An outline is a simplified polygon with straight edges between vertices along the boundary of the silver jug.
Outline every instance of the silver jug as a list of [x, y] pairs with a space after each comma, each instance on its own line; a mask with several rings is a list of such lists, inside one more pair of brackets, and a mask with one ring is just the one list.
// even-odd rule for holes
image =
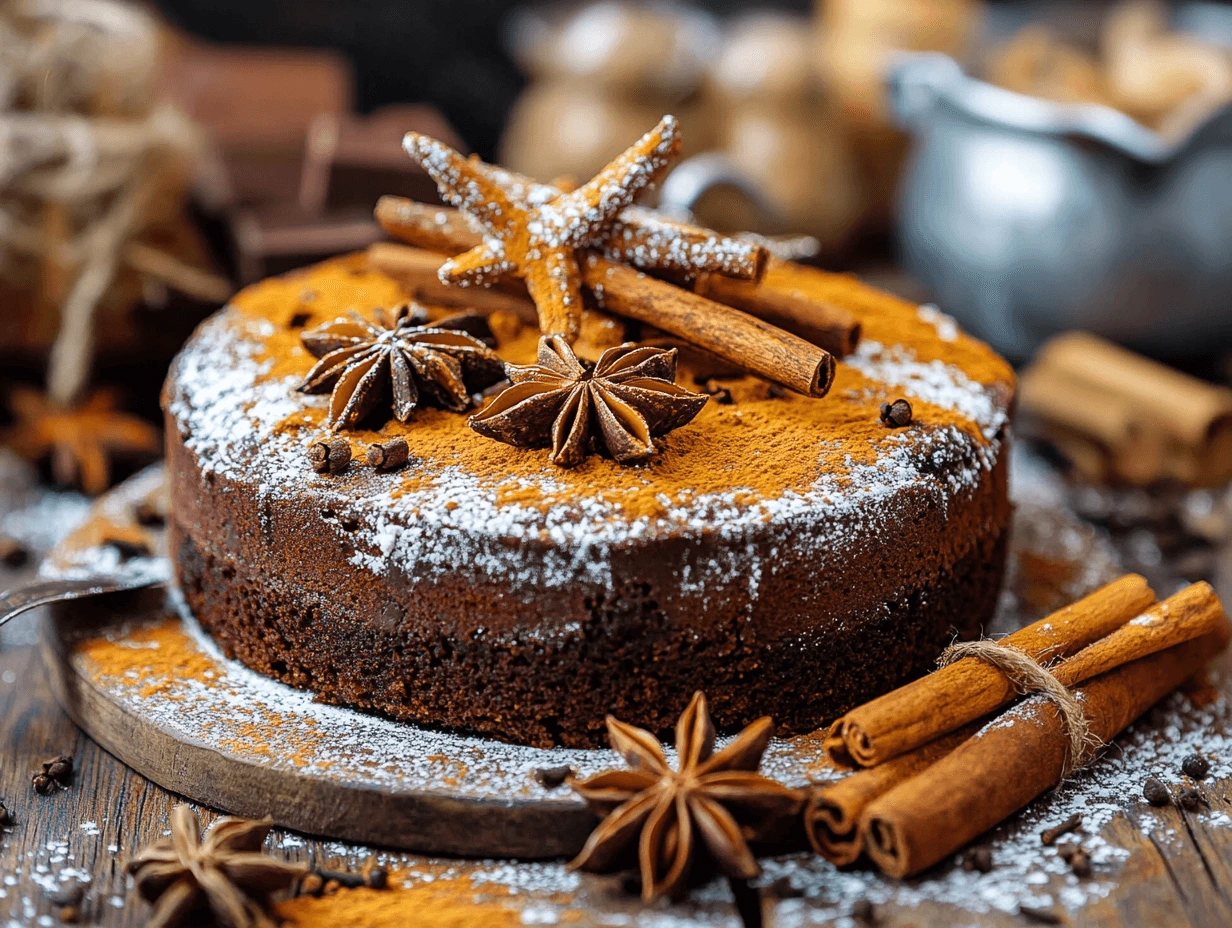
[[1099, 105], [1055, 103], [1011, 92], [966, 75], [955, 61], [940, 54], [915, 54], [896, 60], [888, 81], [896, 121], [914, 137], [899, 189], [898, 229], [903, 261], [945, 310], [1012, 359], [1027, 359], [1042, 340], [1059, 331], [1084, 328], [1155, 356], [1212, 353], [1232, 348], [1232, 106], [1217, 111], [1182, 139], [1169, 141], [1118, 111]]

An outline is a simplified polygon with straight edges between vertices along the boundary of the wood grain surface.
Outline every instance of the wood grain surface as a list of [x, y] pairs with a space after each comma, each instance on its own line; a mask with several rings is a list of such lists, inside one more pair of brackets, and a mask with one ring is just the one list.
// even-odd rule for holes
[[[0, 928], [58, 925], [53, 891], [76, 879], [88, 884], [81, 923], [108, 926], [144, 925], [148, 907], [128, 888], [122, 865], [132, 853], [166, 833], [171, 809], [179, 800], [170, 776], [167, 789], [143, 779], [82, 734], [55, 702], [33, 630], [44, 617], [33, 611], [0, 630], [0, 795], [15, 823], [0, 829]], [[683, 903], [644, 909], [618, 877], [571, 877], [560, 862], [521, 862], [431, 858], [274, 830], [267, 845], [271, 854], [336, 870], [357, 870], [370, 858], [402, 872], [411, 887], [448, 878], [473, 887], [474, 911], [452, 912], [444, 919], [414, 921], [426, 928], [491, 928], [493, 905], [510, 910], [515, 923], [656, 928], [739, 924], [728, 890], [719, 882], [702, 887]], [[1132, 788], [1112, 798], [1122, 810], [1099, 834], [1105, 841], [1128, 852], [1123, 861], [1105, 867], [1095, 876], [1106, 895], [1071, 911], [1059, 905], [1060, 924], [1096, 928], [1170, 927], [1221, 928], [1232, 924], [1232, 781], [1207, 779], [1201, 788], [1211, 808], [1197, 812], [1147, 806]], [[863, 873], [840, 874], [823, 861], [798, 857], [767, 861], [762, 893], [766, 924], [782, 928], [812, 925], [858, 928], [865, 923], [852, 919], [853, 900], [876, 883]], [[1040, 921], [981, 902], [981, 894], [998, 875], [969, 874], [970, 897], [938, 902], [929, 891], [954, 870], [949, 863], [892, 893], [900, 903], [874, 899], [874, 925], [895, 928], [1030, 926]], [[77, 769], [70, 787], [45, 797], [33, 792], [29, 779], [40, 763], [60, 754], [73, 754]], [[1159, 748], [1177, 735], [1148, 717], [1125, 752]], [[1041, 880], [1022, 890], [1065, 899], [1066, 876], [1040, 872]], [[14, 586], [32, 575], [32, 567], [16, 570], [0, 567], [0, 587]], [[1232, 595], [1232, 556], [1215, 579], [1222, 596]], [[202, 810], [203, 825], [217, 817], [213, 810]]]
[[[127, 887], [121, 866], [128, 855], [163, 834], [178, 796], [141, 778], [81, 734], [52, 698], [44, 668], [33, 645], [23, 645], [0, 652], [0, 742], [5, 760], [0, 769], [0, 794], [16, 823], [0, 831], [0, 925], [56, 924], [55, 907], [44, 889], [79, 871], [91, 881], [84, 908], [84, 923], [111, 926], [141, 926], [147, 909]], [[1132, 851], [1108, 897], [1085, 908], [1068, 924], [1093, 926], [1187, 926], [1209, 928], [1232, 925], [1232, 829], [1204, 826], [1197, 817], [1175, 808], [1142, 810], [1130, 802], [1128, 812], [1105, 830], [1105, 838]], [[607, 878], [584, 878], [564, 909], [570, 925], [620, 925], [619, 916], [635, 919], [642, 910]], [[934, 903], [902, 908], [887, 903], [876, 906], [878, 926], [1037, 925], [1025, 916], [997, 913], [977, 914]], [[270, 840], [276, 854], [337, 869], [358, 868], [375, 852], [372, 848], [295, 837], [276, 831]], [[44, 798], [34, 793], [28, 780], [39, 762], [64, 752], [76, 757], [76, 771], [71, 787]], [[673, 906], [674, 924], [736, 924], [730, 907], [706, 892], [707, 902]], [[539, 912], [551, 895], [530, 889], [504, 901], [529, 913]], [[776, 902], [767, 892], [768, 924], [775, 924], [774, 908], [816, 905], [822, 916], [830, 900], [794, 899]], [[1228, 796], [1232, 783], [1212, 784], [1206, 793], [1217, 811], [1232, 812]], [[428, 863], [425, 858], [391, 852], [380, 857], [387, 865], [411, 869]], [[458, 872], [491, 868], [491, 862], [456, 861]], [[1160, 842], [1148, 834], [1169, 828], [1183, 840]], [[845, 912], [815, 922], [851, 926]], [[657, 908], [644, 914], [661, 919], [668, 913]], [[477, 909], [475, 926], [483, 925], [482, 912]]]

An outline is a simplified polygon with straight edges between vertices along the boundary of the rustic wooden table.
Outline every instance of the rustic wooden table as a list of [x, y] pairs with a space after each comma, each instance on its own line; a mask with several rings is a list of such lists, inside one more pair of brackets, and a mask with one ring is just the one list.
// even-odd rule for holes
[[[871, 899], [877, 926], [1019, 926], [1041, 923], [1042, 915], [1024, 914], [1012, 900], [1049, 894], [1058, 924], [1100, 926], [1186, 926], [1210, 928], [1232, 924], [1232, 777], [1207, 779], [1200, 785], [1210, 809], [1151, 808], [1136, 794], [1141, 775], [1110, 790], [1088, 789], [1091, 803], [1112, 803], [1121, 811], [1083, 840], [1116, 851], [1099, 859], [1096, 875], [1079, 883], [1060, 866], [1035, 866], [1049, 862], [1036, 836], [1042, 820], [1027, 814], [1009, 826], [1002, 847], [1024, 849], [1036, 860], [1011, 862], [1005, 849], [989, 875], [964, 871], [951, 863], [911, 883], [891, 884], [864, 871], [840, 873], [819, 859], [799, 855], [767, 861], [763, 893], [765, 923], [773, 926], [822, 925], [859, 928], [851, 913], [859, 900]], [[32, 613], [13, 622], [0, 639], [0, 795], [15, 823], [0, 830], [0, 926], [58, 925], [58, 893], [75, 882], [85, 885], [81, 922], [109, 926], [143, 925], [149, 908], [128, 887], [122, 864], [131, 853], [165, 834], [178, 796], [141, 778], [80, 733], [52, 698], [34, 634], [39, 617]], [[685, 903], [643, 908], [617, 878], [579, 877], [566, 872], [561, 862], [526, 863], [430, 859], [275, 831], [267, 843], [272, 854], [337, 870], [357, 870], [372, 856], [397, 874], [404, 902], [382, 918], [348, 914], [346, 898], [287, 906], [278, 912], [291, 926], [417, 924], [458, 928], [523, 924], [622, 925], [655, 928], [739, 924], [727, 886], [717, 882], [696, 890]], [[1120, 742], [1124, 756], [1164, 756], [1175, 783], [1181, 779], [1166, 745], [1194, 735], [1174, 728], [1165, 707]], [[39, 762], [60, 754], [73, 754], [77, 769], [70, 787], [48, 796], [36, 795], [29, 781]], [[1216, 756], [1216, 773], [1229, 773], [1229, 733], [1215, 725], [1201, 737]], [[25, 572], [0, 569], [0, 586], [14, 586]], [[1065, 808], [1087, 801], [1078, 789]], [[1014, 844], [1014, 828], [1027, 836]], [[204, 823], [216, 815], [203, 809]]]

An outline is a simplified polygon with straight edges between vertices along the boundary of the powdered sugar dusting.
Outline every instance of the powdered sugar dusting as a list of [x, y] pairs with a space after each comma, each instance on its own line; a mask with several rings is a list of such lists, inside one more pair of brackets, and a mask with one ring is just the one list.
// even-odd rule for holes
[[[1232, 821], [1219, 807], [1222, 785], [1232, 774], [1231, 706], [1225, 695], [1202, 707], [1175, 693], [1114, 742], [1095, 763], [979, 840], [991, 850], [994, 867], [990, 873], [968, 872], [950, 860], [916, 881], [892, 881], [870, 870], [838, 870], [817, 856], [800, 853], [764, 859], [761, 885], [786, 884], [800, 897], [780, 899], [775, 905], [775, 926], [827, 924], [847, 916], [856, 900], [912, 906], [928, 903], [948, 904], [970, 913], [1013, 912], [1022, 904], [1050, 907], [1073, 915], [1112, 892], [1129, 851], [1109, 826], [1126, 814], [1133, 829], [1166, 848], [1184, 842], [1165, 816], [1185, 814], [1208, 828], [1232, 828]], [[303, 776], [364, 783], [389, 792], [423, 791], [513, 802], [546, 800], [573, 805], [581, 802], [565, 788], [545, 790], [532, 775], [540, 767], [572, 766], [584, 775], [621, 765], [609, 750], [538, 749], [431, 731], [313, 702], [312, 698], [224, 659], [188, 616], [182, 620], [197, 647], [213, 658], [217, 675], [209, 682], [184, 678], [165, 681], [100, 680], [109, 693], [130, 710], [178, 732], [183, 739], [241, 759], [254, 722], [262, 733], [261, 763]], [[561, 916], [573, 905], [601, 915], [612, 897], [591, 891], [588, 882], [556, 862], [459, 864], [475, 883], [490, 882], [525, 895], [528, 908]], [[823, 762], [820, 737], [771, 741], [761, 771], [793, 786], [840, 776]], [[645, 910], [626, 924], [691, 926], [711, 923], [710, 906], [730, 902], [726, 885], [717, 881], [691, 893], [688, 907]], [[1189, 813], [1152, 809], [1140, 798], [1142, 783], [1150, 775], [1174, 785], [1195, 784], [1217, 807]], [[1043, 846], [1038, 833], [1076, 813], [1082, 818], [1081, 829], [1058, 843], [1079, 843], [1092, 859], [1093, 875], [1082, 879], [1072, 874], [1056, 846]], [[1213, 763], [1208, 779], [1194, 784], [1179, 771], [1182, 759], [1199, 752]], [[441, 868], [429, 862], [420, 874], [412, 865], [407, 879], [431, 879]], [[124, 646], [130, 631], [119, 627], [110, 633], [117, 645]], [[1222, 674], [1217, 685], [1225, 691], [1230, 683]], [[1014, 712], [1031, 711], [1030, 701]]]
[[968, 378], [962, 371], [939, 360], [920, 362], [912, 350], [904, 346], [886, 346], [869, 338], [860, 342], [855, 353], [843, 361], [871, 379], [901, 388], [909, 396], [917, 397], [962, 415], [978, 425], [986, 439], [993, 439], [1009, 420], [1006, 398]]
[[[258, 482], [257, 493], [264, 503], [292, 499], [307, 485], [325, 505], [366, 529], [347, 538], [356, 546], [351, 563], [375, 573], [395, 572], [421, 581], [460, 570], [506, 578], [528, 591], [584, 581], [602, 585], [610, 580], [614, 554], [634, 543], [668, 534], [699, 538], [706, 534], [726, 539], [730, 556], [687, 566], [686, 587], [717, 591], [744, 583], [755, 596], [759, 577], [774, 575], [775, 562], [760, 563], [749, 552], [754, 534], [773, 533], [816, 559], [819, 571], [876, 542], [899, 523], [898, 498], [901, 491], [929, 494], [943, 513], [953, 497], [978, 487], [1003, 452], [997, 433], [1006, 420], [1005, 402], [949, 364], [917, 362], [904, 351], [866, 342], [849, 362], [866, 376], [894, 385], [973, 420], [988, 439], [982, 443], [954, 425], [885, 439], [873, 464], [850, 464], [842, 476], [823, 470], [809, 489], [766, 498], [743, 486], [717, 493], [685, 493], [654, 517], [625, 515], [619, 504], [595, 497], [564, 494], [547, 510], [499, 499], [500, 486], [454, 465], [442, 466], [417, 490], [361, 468], [354, 471], [344, 487], [312, 472], [304, 452], [308, 439], [277, 428], [280, 422], [306, 406], [324, 410], [327, 399], [296, 393], [296, 379], [269, 377], [269, 363], [259, 359], [270, 325], [230, 310], [206, 323], [178, 361], [170, 408], [188, 448], [208, 475]], [[518, 548], [531, 541], [545, 549], [543, 558], [524, 558]], [[546, 495], [556, 490], [550, 469], [534, 478]], [[831, 437], [818, 435], [818, 455]]]

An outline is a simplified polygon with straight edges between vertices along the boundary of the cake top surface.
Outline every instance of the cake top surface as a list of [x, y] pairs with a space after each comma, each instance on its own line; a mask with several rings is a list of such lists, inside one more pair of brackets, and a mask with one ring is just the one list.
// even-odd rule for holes
[[[326, 421], [329, 396], [306, 395], [295, 390], [315, 361], [301, 342], [302, 331], [355, 311], [365, 316], [406, 299], [396, 281], [369, 268], [365, 256], [355, 254], [251, 286], [202, 326], [177, 363], [167, 394], [168, 408], [204, 470], [255, 484], [258, 495], [302, 501], [306, 489], [324, 506], [337, 503], [368, 523], [369, 550], [356, 550], [355, 563], [379, 571], [391, 565], [448, 568], [427, 550], [450, 534], [539, 541], [571, 552], [557, 580], [602, 564], [609, 548], [655, 534], [723, 532], [737, 538], [747, 526], [805, 517], [839, 527], [877, 529], [877, 511], [891, 511], [898, 490], [927, 485], [944, 499], [975, 485], [997, 459], [1011, 404], [1015, 379], [1008, 364], [938, 311], [893, 298], [850, 277], [774, 263], [764, 283], [842, 305], [860, 319], [864, 335], [855, 353], [840, 361], [830, 394], [820, 400], [779, 391], [754, 376], [722, 378], [733, 403], [710, 402], [689, 425], [655, 440], [657, 453], [644, 464], [627, 467], [593, 454], [575, 469], [552, 466], [546, 451], [521, 449], [484, 439], [466, 425], [466, 416], [435, 408], [421, 408], [406, 425], [391, 419], [378, 430], [341, 431], [360, 462], [366, 446], [401, 435], [409, 444], [410, 462], [402, 471], [384, 472], [354, 464], [340, 476], [318, 475], [310, 467], [306, 449], [330, 433]], [[623, 324], [596, 314], [588, 318], [576, 349], [593, 361], [604, 347], [623, 341]], [[525, 325], [520, 332], [500, 331], [499, 356], [520, 365], [533, 362], [539, 334]], [[912, 402], [913, 420], [907, 428], [889, 428], [880, 421], [879, 406], [901, 396]], [[705, 357], [684, 353], [677, 380], [691, 388], [713, 373]]]

